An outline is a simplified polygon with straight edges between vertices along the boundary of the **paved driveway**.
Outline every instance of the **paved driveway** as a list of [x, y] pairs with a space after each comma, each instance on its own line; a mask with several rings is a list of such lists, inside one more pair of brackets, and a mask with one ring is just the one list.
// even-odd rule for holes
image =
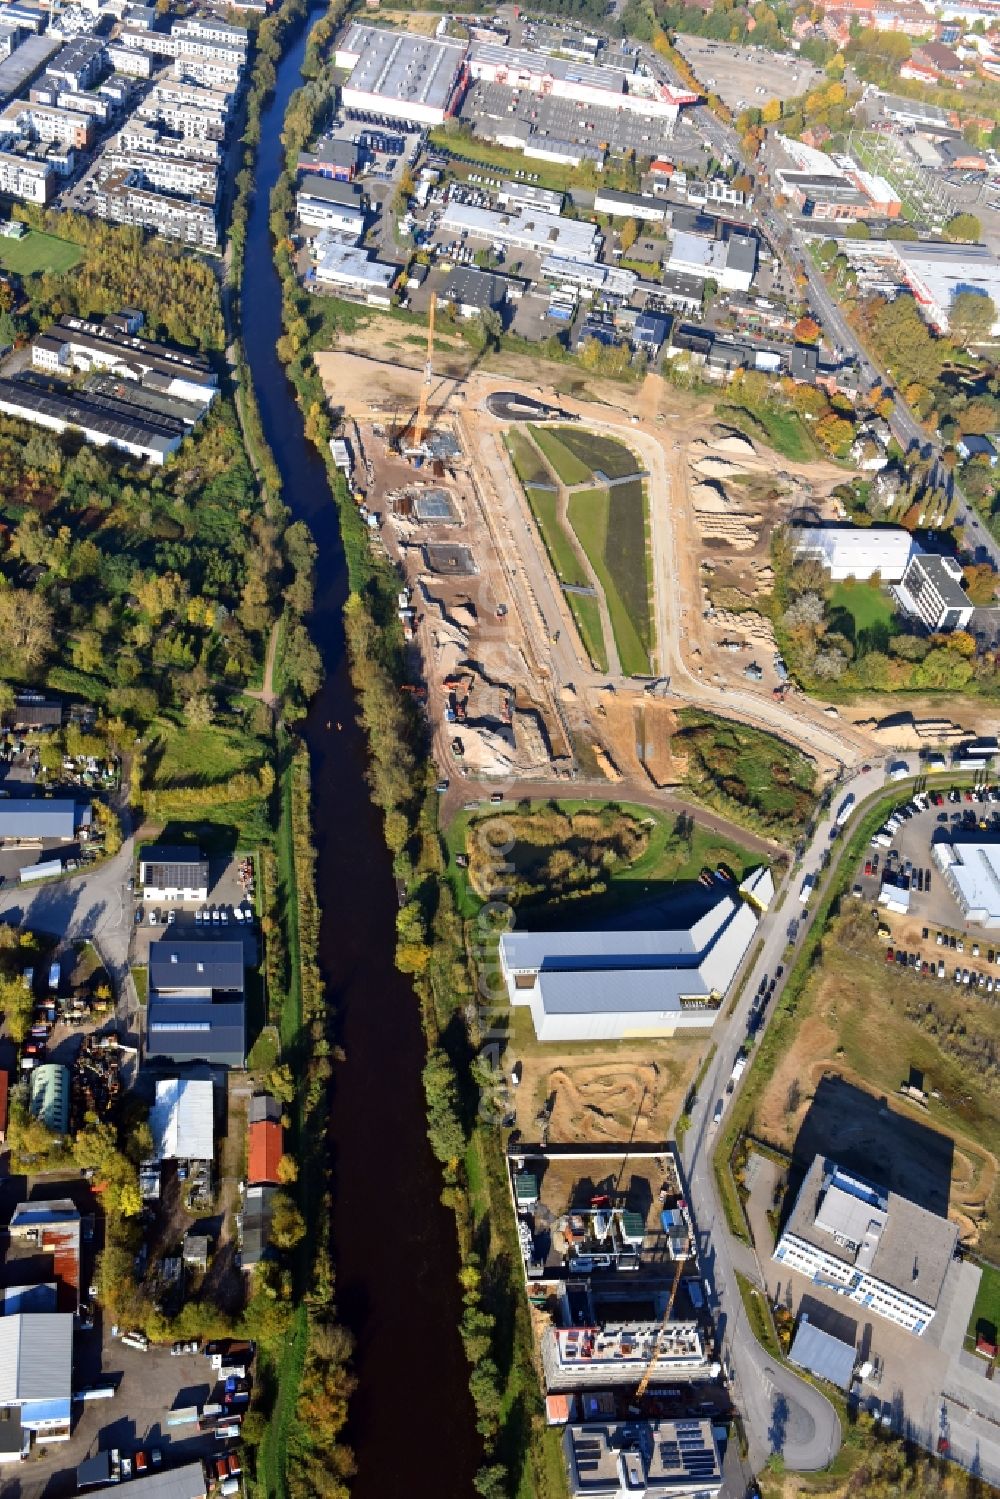
[[68, 942], [85, 939], [93, 942], [119, 990], [127, 973], [132, 920], [132, 898], [127, 888], [133, 865], [134, 840], [128, 837], [117, 855], [94, 868], [39, 886], [22, 888], [14, 887], [0, 891], [0, 921], [30, 927]]

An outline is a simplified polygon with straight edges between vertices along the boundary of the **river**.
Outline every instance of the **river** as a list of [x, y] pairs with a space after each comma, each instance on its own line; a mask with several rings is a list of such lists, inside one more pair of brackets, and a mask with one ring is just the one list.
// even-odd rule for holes
[[318, 890], [323, 912], [320, 963], [346, 1061], [335, 1069], [330, 1128], [334, 1198], [332, 1232], [340, 1317], [356, 1335], [359, 1389], [351, 1404], [348, 1436], [359, 1466], [351, 1490], [356, 1499], [437, 1499], [470, 1496], [479, 1457], [466, 1363], [458, 1332], [461, 1309], [454, 1218], [440, 1203], [441, 1176], [427, 1143], [421, 1078], [424, 1047], [415, 992], [393, 965], [396, 901], [391, 862], [366, 785], [366, 745], [355, 720], [355, 702], [346, 662], [342, 615], [348, 583], [335, 506], [323, 463], [304, 435], [303, 422], [277, 354], [281, 298], [268, 225], [269, 197], [282, 167], [281, 126], [289, 98], [299, 83], [307, 32], [304, 27], [281, 62], [274, 98], [263, 116], [246, 248], [242, 301], [244, 342], [267, 438], [280, 470], [285, 502], [309, 526], [319, 548], [312, 634], [322, 654], [327, 680], [304, 725], [312, 766]]

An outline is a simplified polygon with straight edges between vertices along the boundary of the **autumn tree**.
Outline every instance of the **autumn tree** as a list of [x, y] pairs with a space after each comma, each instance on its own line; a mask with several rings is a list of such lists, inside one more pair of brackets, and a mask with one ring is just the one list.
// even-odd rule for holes
[[998, 318], [997, 307], [990, 296], [972, 291], [962, 291], [954, 297], [948, 312], [948, 321], [951, 334], [957, 344], [964, 348], [984, 342], [991, 334]]
[[953, 241], [973, 243], [978, 242], [981, 236], [981, 222], [977, 216], [968, 212], [959, 212], [952, 216], [945, 224], [942, 231], [945, 237]]

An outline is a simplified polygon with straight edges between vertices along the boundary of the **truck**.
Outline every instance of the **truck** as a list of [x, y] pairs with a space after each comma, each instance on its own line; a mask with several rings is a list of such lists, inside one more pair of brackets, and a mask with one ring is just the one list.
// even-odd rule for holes
[[843, 827], [848, 821], [856, 801], [856, 796], [852, 793], [848, 793], [840, 805], [836, 813], [834, 821], [835, 825], [838, 829]]
[[808, 903], [816, 884], [816, 878], [814, 874], [807, 874], [802, 883], [799, 894], [799, 899], [802, 904]]
[[732, 1071], [726, 1087], [726, 1093], [731, 1094], [746, 1068], [748, 1063], [748, 1056], [741, 1050], [737, 1055], [733, 1065]]

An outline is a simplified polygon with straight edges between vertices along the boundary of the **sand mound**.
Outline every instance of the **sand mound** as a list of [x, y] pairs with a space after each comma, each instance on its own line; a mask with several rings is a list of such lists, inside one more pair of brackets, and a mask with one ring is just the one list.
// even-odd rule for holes
[[692, 501], [695, 509], [700, 512], [719, 512], [728, 511], [732, 506], [732, 501], [722, 486], [716, 483], [700, 482], [692, 488]]
[[745, 468], [729, 459], [709, 453], [695, 461], [692, 465], [694, 472], [703, 477], [723, 480], [740, 476], [746, 472]]
[[712, 446], [720, 453], [735, 455], [756, 456], [756, 450], [753, 443], [748, 437], [734, 429], [722, 426], [712, 428]]

